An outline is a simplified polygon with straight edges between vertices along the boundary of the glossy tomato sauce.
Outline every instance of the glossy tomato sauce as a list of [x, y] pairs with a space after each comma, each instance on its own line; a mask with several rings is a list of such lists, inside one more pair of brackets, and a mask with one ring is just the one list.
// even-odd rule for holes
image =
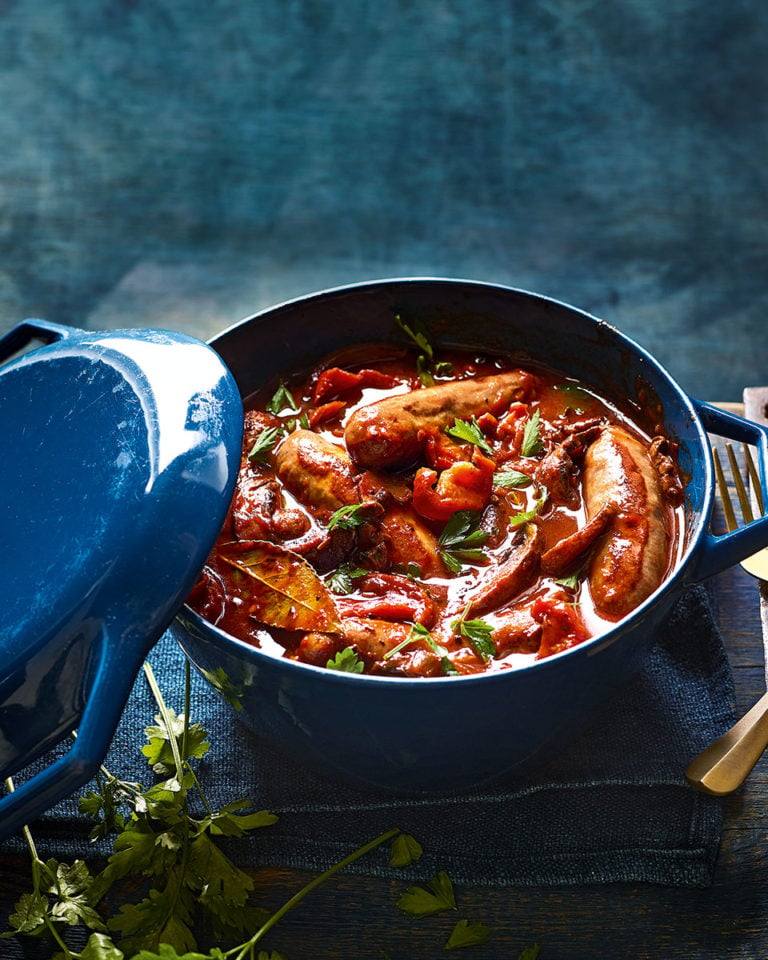
[[675, 466], [675, 446], [662, 436], [650, 436], [587, 386], [544, 367], [520, 367], [499, 358], [458, 351], [442, 352], [438, 360], [374, 343], [330, 357], [307, 376], [289, 378], [247, 399], [241, 468], [232, 507], [217, 544], [189, 601], [204, 617], [231, 634], [276, 655], [331, 669], [383, 675], [441, 677], [506, 669], [560, 652], [606, 630], [657, 587], [675, 566], [681, 537], [683, 489]]

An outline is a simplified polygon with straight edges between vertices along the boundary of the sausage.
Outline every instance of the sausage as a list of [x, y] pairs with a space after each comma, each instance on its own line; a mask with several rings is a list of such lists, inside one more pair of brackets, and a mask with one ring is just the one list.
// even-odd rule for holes
[[651, 463], [648, 451], [641, 441], [619, 425], [605, 427], [586, 452], [584, 474], [584, 499], [588, 518], [596, 517], [609, 502], [615, 503], [617, 511], [603, 537], [597, 541], [589, 567], [590, 590], [597, 613], [608, 620], [618, 620], [647, 598], [662, 582], [668, 565], [669, 533], [659, 478]]
[[617, 513], [616, 505], [610, 500], [583, 526], [548, 549], [543, 555], [541, 561], [541, 569], [544, 574], [553, 577], [562, 577], [570, 571], [576, 562], [582, 558], [598, 538], [603, 534], [610, 524], [611, 520]]
[[277, 449], [275, 457], [278, 476], [285, 485], [303, 503], [313, 507], [333, 511], [345, 506], [361, 502], [354, 480], [354, 473], [350, 459], [343, 449], [311, 431], [300, 429], [288, 435]]
[[466, 616], [472, 618], [477, 617], [496, 609], [511, 601], [523, 590], [531, 585], [538, 573], [542, 550], [543, 535], [539, 526], [534, 523], [527, 523], [519, 532], [506, 552], [499, 565], [490, 568], [489, 574], [480, 582], [479, 586], [467, 594], [462, 601], [466, 604]]
[[528, 398], [536, 388], [537, 377], [519, 369], [482, 378], [440, 384], [380, 400], [356, 410], [349, 419], [345, 428], [345, 440], [348, 451], [355, 462], [362, 466], [393, 469], [410, 465], [418, 459], [428, 435], [453, 424], [455, 418], [464, 419], [487, 412], [498, 414], [508, 407], [511, 402]]

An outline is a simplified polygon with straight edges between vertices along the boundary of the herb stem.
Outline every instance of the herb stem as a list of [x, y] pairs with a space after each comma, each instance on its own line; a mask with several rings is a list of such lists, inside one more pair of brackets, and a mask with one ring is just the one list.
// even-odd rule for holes
[[[99, 771], [110, 782], [118, 784], [122, 793], [135, 798], [140, 796], [143, 789], [140, 784], [136, 784], [122, 780], [114, 774], [103, 764], [100, 764], [95, 778], [101, 791], [102, 787], [99, 775]], [[76, 730], [71, 730], [70, 735], [73, 740], [77, 739], [78, 734]]]
[[[56, 883], [57, 878], [39, 858], [33, 836], [28, 825], [24, 825], [22, 833], [31, 858], [33, 886], [35, 894], [40, 895], [41, 877], [41, 868], [46, 872], [51, 880]], [[61, 937], [58, 930], [46, 910], [44, 917], [45, 926], [63, 952], [64, 960], [68, 960], [74, 956]], [[15, 791], [15, 785], [12, 778], [7, 777], [4, 782], [9, 794]]]
[[179, 748], [178, 740], [174, 734], [174, 725], [166, 704], [150, 664], [145, 662], [144, 671], [166, 728], [169, 732], [169, 741], [176, 769], [176, 779], [181, 788], [183, 776], [183, 764]]
[[[22, 829], [22, 833], [33, 863], [33, 870], [37, 873], [36, 867], [40, 862], [37, 852], [33, 836], [28, 826], [24, 825]], [[5, 786], [9, 793], [13, 793], [15, 789], [15, 785], [12, 777], [5, 778]]]
[[399, 828], [394, 827], [360, 847], [314, 878], [296, 893], [277, 910], [268, 919], [250, 939], [239, 947], [234, 948], [228, 955], [236, 954], [236, 960], [243, 960], [253, 948], [271, 928], [275, 926], [281, 919], [309, 893], [324, 882], [357, 860], [366, 855], [401, 832]]

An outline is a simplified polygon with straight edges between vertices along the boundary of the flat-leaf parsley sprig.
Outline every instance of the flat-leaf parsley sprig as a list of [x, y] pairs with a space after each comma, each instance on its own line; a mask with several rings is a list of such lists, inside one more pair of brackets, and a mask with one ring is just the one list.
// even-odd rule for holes
[[487, 560], [487, 556], [481, 548], [489, 538], [489, 534], [480, 528], [480, 515], [477, 511], [463, 510], [455, 512], [443, 529], [438, 539], [438, 553], [448, 569], [454, 573], [461, 573], [464, 564], [484, 564]]
[[[185, 711], [178, 715], [166, 705], [149, 664], [144, 670], [158, 706], [156, 722], [146, 727], [145, 758], [159, 779], [152, 787], [120, 779], [102, 766], [95, 787], [81, 801], [81, 810], [96, 821], [92, 838], [114, 837], [114, 850], [102, 872], [94, 874], [81, 859], [71, 864], [40, 860], [31, 831], [26, 827], [22, 830], [32, 861], [32, 890], [21, 895], [8, 919], [9, 928], [0, 938], [46, 937], [52, 942], [52, 960], [286, 960], [280, 952], [256, 950], [270, 930], [310, 892], [349, 865], [391, 841], [390, 867], [405, 867], [421, 856], [421, 845], [412, 837], [394, 826], [359, 847], [306, 884], [279, 908], [271, 913], [248, 903], [255, 882], [234, 864], [217, 845], [220, 837], [244, 837], [278, 819], [266, 810], [250, 811], [250, 802], [240, 799], [214, 810], [203, 790], [193, 765], [210, 750], [208, 735], [201, 725], [190, 722], [190, 669], [186, 664]], [[213, 946], [204, 952], [197, 946], [196, 923], [204, 919], [210, 936], [233, 946]], [[67, 943], [69, 928], [78, 928], [88, 939], [81, 950]], [[136, 892], [138, 877], [140, 884], [138, 903], [124, 901]], [[123, 906], [114, 913], [113, 904], [123, 900]]]

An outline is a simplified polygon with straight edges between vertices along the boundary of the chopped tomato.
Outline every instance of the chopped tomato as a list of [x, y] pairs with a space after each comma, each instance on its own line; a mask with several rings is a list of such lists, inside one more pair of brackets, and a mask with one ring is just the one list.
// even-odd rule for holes
[[568, 649], [588, 639], [589, 633], [576, 606], [565, 599], [550, 597], [537, 597], [531, 608], [532, 615], [542, 626], [541, 641], [537, 658], [540, 659]]
[[413, 490], [413, 507], [422, 516], [431, 520], [445, 522], [456, 512], [462, 510], [480, 511], [487, 503], [492, 491], [495, 463], [478, 449], [474, 449], [472, 463], [466, 460], [457, 462], [439, 474], [428, 468], [420, 468], [415, 475]]

